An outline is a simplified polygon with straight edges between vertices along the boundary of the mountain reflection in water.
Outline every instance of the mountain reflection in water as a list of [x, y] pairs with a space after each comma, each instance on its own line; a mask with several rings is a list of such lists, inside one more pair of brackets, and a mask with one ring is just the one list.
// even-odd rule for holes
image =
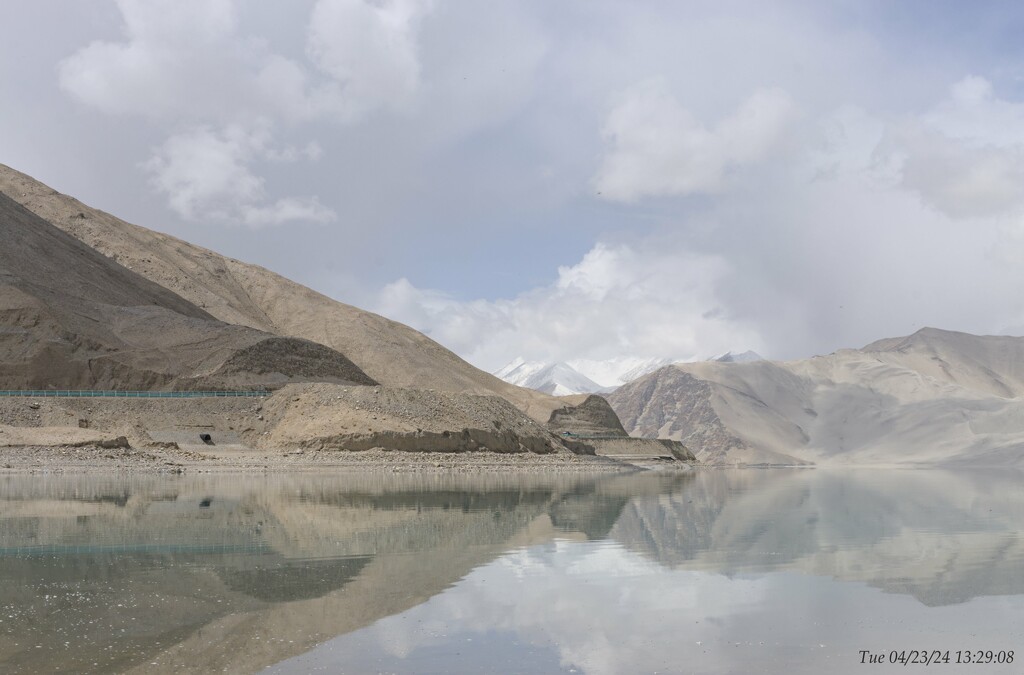
[[[404, 475], [366, 474], [254, 476], [7, 476], [0, 480], [0, 672], [305, 672], [317, 666], [331, 672], [450, 670], [508, 672], [586, 671], [732, 672], [747, 669], [811, 672], [827, 663], [834, 672], [854, 672], [858, 649], [897, 650], [901, 630], [946, 632], [941, 642], [918, 634], [901, 648], [930, 648], [991, 649], [1020, 649], [1024, 661], [1024, 493], [1021, 475], [932, 471], [743, 470], [619, 475]], [[871, 623], [907, 623], [872, 633]]]

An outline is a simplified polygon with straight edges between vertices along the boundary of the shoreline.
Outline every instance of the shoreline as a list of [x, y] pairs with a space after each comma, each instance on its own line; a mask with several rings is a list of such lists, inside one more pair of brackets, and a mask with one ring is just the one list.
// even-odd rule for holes
[[652, 469], [693, 470], [691, 464], [680, 462], [659, 464], [631, 463], [604, 457], [558, 452], [548, 454], [491, 452], [451, 453], [400, 451], [374, 449], [363, 451], [303, 450], [268, 452], [245, 448], [208, 452], [176, 448], [104, 448], [96, 446], [0, 446], [0, 475], [53, 474], [185, 474], [212, 473], [255, 474], [317, 472], [373, 471], [391, 473], [464, 473], [487, 472], [539, 473], [554, 472], [577, 473], [627, 473]]

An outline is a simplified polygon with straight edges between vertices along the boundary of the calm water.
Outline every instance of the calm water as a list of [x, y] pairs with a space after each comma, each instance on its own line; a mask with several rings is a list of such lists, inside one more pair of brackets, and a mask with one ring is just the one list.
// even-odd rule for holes
[[[98, 672], [437, 673], [707, 673], [1024, 672], [1024, 479], [1020, 474], [925, 471], [780, 471], [746, 470], [602, 477], [309, 475], [258, 477], [0, 477], [0, 673]], [[893, 651], [938, 650], [951, 661], [928, 666], [888, 664]], [[977, 653], [995, 662], [1013, 650], [1016, 664], [955, 665]], [[862, 650], [883, 656], [884, 665], [862, 664]]]

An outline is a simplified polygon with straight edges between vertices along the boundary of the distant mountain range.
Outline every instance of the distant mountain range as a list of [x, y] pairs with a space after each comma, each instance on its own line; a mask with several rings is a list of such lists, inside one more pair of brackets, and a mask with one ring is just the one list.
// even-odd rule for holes
[[631, 435], [680, 440], [703, 461], [720, 464], [949, 464], [967, 466], [1024, 466], [1024, 337], [980, 336], [925, 327], [910, 336], [879, 340], [860, 349], [843, 349], [829, 355], [788, 362], [723, 360], [672, 364], [622, 386], [607, 398]]
[[764, 360], [760, 355], [753, 351], [749, 350], [741, 353], [728, 352], [714, 359], [714, 361], [730, 363], [741, 363], [754, 362]]
[[493, 374], [509, 383], [557, 396], [564, 396], [587, 393], [605, 393], [611, 390], [595, 382], [565, 362], [550, 363], [540, 362], [529, 362], [522, 359], [516, 359]]
[[[622, 357], [604, 360], [578, 359], [562, 362], [527, 361], [519, 357], [494, 373], [499, 378], [509, 383], [557, 396], [564, 396], [588, 393], [606, 394], [629, 382], [676, 362], [670, 358], [655, 358]], [[725, 362], [749, 362], [762, 360], [753, 350], [740, 353], [727, 352], [713, 360]]]
[[608, 393], [625, 383], [672, 363], [673, 359], [646, 359], [631, 357], [624, 357], [615, 359], [601, 360], [578, 359], [565, 362], [550, 362], [526, 361], [520, 357], [494, 373], [498, 378], [513, 384], [557, 396], [563, 396], [588, 393]]

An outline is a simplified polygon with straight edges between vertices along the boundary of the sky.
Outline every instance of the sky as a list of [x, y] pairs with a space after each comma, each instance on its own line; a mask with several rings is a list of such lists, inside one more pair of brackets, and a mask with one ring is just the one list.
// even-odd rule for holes
[[421, 330], [481, 368], [494, 371], [515, 358], [548, 361], [631, 357], [693, 360], [748, 348], [776, 359], [804, 358], [931, 326], [980, 334], [1024, 334], [1024, 6], [1010, 1], [903, 0], [616, 2], [597, 0], [295, 0], [284, 3], [229, 0], [39, 0], [7, 6], [0, 50], [0, 162], [127, 220], [272, 269], [341, 301], [378, 312]]

